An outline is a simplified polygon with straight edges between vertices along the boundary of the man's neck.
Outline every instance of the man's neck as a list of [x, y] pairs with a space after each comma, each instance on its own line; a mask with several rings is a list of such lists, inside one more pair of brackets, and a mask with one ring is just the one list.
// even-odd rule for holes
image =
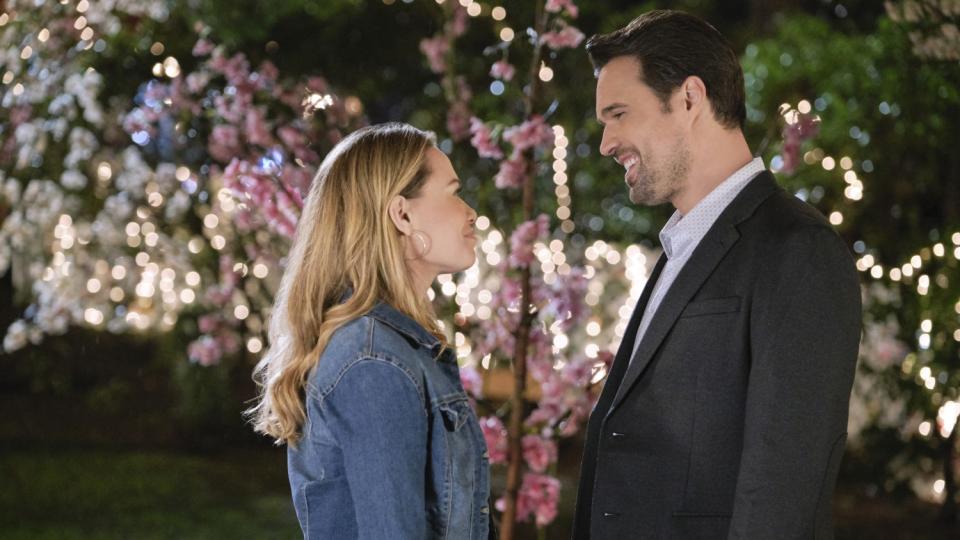
[[739, 169], [750, 163], [753, 157], [741, 132], [737, 131], [723, 131], [721, 135], [716, 137], [704, 137], [699, 144], [695, 145], [690, 165], [685, 187], [671, 202], [681, 215], [686, 215], [702, 200]]

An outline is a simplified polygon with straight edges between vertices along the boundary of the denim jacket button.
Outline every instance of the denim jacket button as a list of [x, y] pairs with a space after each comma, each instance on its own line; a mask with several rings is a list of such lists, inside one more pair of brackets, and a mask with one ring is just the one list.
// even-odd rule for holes
[[481, 508], [481, 513], [483, 514], [487, 514], [489, 513], [489, 509], [488, 506], [485, 506]]
[[482, 456], [484, 460], [485, 459], [489, 459], [489, 453], [488, 451], [484, 451]]

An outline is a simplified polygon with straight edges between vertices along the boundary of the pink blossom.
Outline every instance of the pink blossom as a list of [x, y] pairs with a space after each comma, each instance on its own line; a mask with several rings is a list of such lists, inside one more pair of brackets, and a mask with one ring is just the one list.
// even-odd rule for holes
[[458, 37], [464, 34], [467, 30], [469, 19], [467, 10], [460, 5], [454, 5], [454, 13], [452, 18], [449, 22], [447, 28], [450, 33], [453, 37]]
[[200, 94], [210, 82], [210, 77], [208, 72], [195, 72], [187, 75], [186, 78], [186, 86], [189, 92], [193, 94]]
[[238, 53], [229, 59], [222, 55], [215, 52], [212, 57], [209, 63], [210, 68], [214, 71], [223, 74], [226, 78], [229, 84], [236, 85], [243, 83], [248, 79], [250, 68], [249, 63], [246, 58], [242, 53]]
[[247, 138], [250, 143], [264, 147], [268, 147], [273, 144], [273, 138], [270, 132], [269, 124], [267, 122], [264, 107], [250, 108], [246, 113], [244, 125], [245, 129], [244, 131]]
[[562, 30], [558, 31], [548, 32], [541, 35], [541, 42], [545, 44], [552, 49], [573, 48], [577, 47], [581, 43], [585, 36], [578, 28], [568, 25], [566, 25]]
[[505, 60], [500, 60], [491, 65], [490, 74], [491, 77], [508, 81], [512, 80], [515, 74], [515, 67]]
[[225, 163], [229, 162], [240, 154], [241, 150], [238, 130], [235, 126], [224, 124], [219, 124], [213, 128], [210, 138], [208, 141], [208, 151], [212, 157], [218, 161]]
[[285, 146], [291, 149], [297, 148], [307, 144], [307, 140], [304, 134], [299, 130], [291, 126], [287, 125], [279, 128], [277, 132], [280, 138], [283, 142]]
[[575, 388], [584, 388], [590, 384], [593, 372], [593, 368], [592, 363], [583, 358], [576, 360], [571, 360], [565, 365], [561, 371], [561, 376], [564, 383], [565, 384]]
[[503, 158], [503, 152], [492, 139], [491, 130], [483, 121], [473, 116], [470, 120], [470, 131], [472, 135], [471, 144], [477, 151], [479, 156], [488, 158], [499, 159]]
[[467, 393], [472, 396], [478, 399], [482, 399], [483, 395], [483, 379], [476, 367], [472, 366], [464, 366], [459, 369], [461, 383]]
[[[557, 504], [559, 499], [560, 483], [558, 479], [544, 474], [525, 473], [517, 498], [517, 519], [521, 521], [528, 521], [532, 515], [538, 527], [546, 526], [554, 520], [557, 514]], [[502, 512], [505, 508], [505, 498], [499, 498], [496, 503], [496, 508]]]
[[222, 356], [223, 352], [216, 340], [207, 334], [188, 344], [188, 356], [190, 360], [203, 366], [210, 366], [218, 363]]
[[537, 218], [520, 224], [511, 235], [510, 242], [510, 249], [509, 262], [511, 267], [516, 268], [527, 267], [531, 265], [535, 259], [533, 249], [534, 242], [539, 238], [546, 237], [549, 233], [549, 217], [545, 214], [540, 214]]
[[209, 55], [214, 49], [213, 43], [206, 39], [200, 38], [193, 47], [192, 54], [197, 57]]
[[236, 353], [240, 348], [241, 341], [239, 335], [235, 332], [227, 330], [219, 332], [214, 338], [221, 350], [229, 354]]
[[782, 134], [784, 141], [782, 150], [783, 164], [782, 171], [788, 174], [793, 173], [800, 164], [800, 150], [803, 142], [816, 136], [819, 131], [819, 117], [814, 114], [796, 112], [795, 122], [788, 122], [783, 126]]
[[219, 325], [220, 319], [219, 315], [208, 314], [198, 318], [198, 328], [201, 333], [206, 334], [213, 333]]
[[562, 10], [565, 10], [567, 14], [572, 18], [576, 18], [578, 15], [578, 8], [573, 2], [573, 0], [547, 0], [545, 7], [546, 12], [558, 13]]
[[542, 116], [533, 114], [530, 118], [518, 126], [514, 126], [506, 129], [503, 135], [504, 140], [510, 142], [514, 147], [516, 152], [522, 152], [529, 148], [544, 145], [552, 144], [555, 137], [552, 129], [545, 122]]
[[453, 140], [458, 141], [467, 137], [470, 133], [470, 122], [471, 114], [466, 101], [460, 100], [453, 103], [447, 113], [447, 130]]
[[539, 472], [544, 472], [548, 466], [556, 461], [557, 457], [557, 446], [554, 440], [545, 438], [537, 435], [527, 435], [522, 438], [523, 457], [532, 470]]
[[526, 176], [527, 165], [525, 159], [521, 156], [517, 156], [501, 162], [499, 170], [495, 177], [495, 186], [500, 189], [509, 188], [517, 188], [521, 186]]
[[504, 463], [507, 458], [507, 432], [501, 420], [496, 416], [487, 416], [479, 419], [479, 421], [488, 452], [490, 464]]
[[259, 80], [262, 87], [269, 83], [271, 84], [276, 82], [279, 76], [279, 72], [276, 66], [267, 59], [260, 64], [258, 72], [260, 76]]
[[449, 44], [446, 38], [439, 34], [432, 38], [425, 38], [420, 41], [420, 49], [427, 58], [431, 71], [438, 74], [446, 71], [446, 55], [449, 48]]
[[227, 303], [232, 295], [234, 288], [228, 285], [217, 285], [209, 287], [205, 292], [204, 295], [205, 302], [212, 305], [222, 305]]
[[550, 321], [550, 323], [559, 322], [562, 330], [566, 331], [575, 326], [579, 326], [583, 318], [587, 313], [586, 305], [583, 300], [586, 295], [588, 283], [581, 268], [577, 268], [565, 275], [560, 274], [553, 284], [536, 288], [535, 301], [541, 308], [541, 317]]
[[[272, 176], [278, 172], [270, 168], [254, 166], [246, 160], [234, 159], [227, 167], [222, 177], [225, 187], [231, 190], [236, 197], [248, 201], [250, 205], [267, 224], [272, 229], [283, 237], [292, 238], [303, 202], [301, 194], [295, 189], [285, 190]], [[273, 163], [270, 159], [265, 161]]]

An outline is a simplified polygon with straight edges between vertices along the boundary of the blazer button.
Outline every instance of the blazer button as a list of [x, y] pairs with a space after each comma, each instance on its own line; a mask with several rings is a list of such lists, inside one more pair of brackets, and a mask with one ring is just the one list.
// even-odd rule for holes
[[618, 517], [619, 517], [620, 514], [618, 513], [604, 512], [603, 515], [604, 518], [611, 519]]
[[483, 506], [481, 509], [481, 513], [484, 514], [488, 514], [489, 512], [489, 507], [487, 506]]
[[489, 455], [488, 451], [484, 451], [482, 455], [483, 459], [489, 459]]
[[611, 432], [611, 437], [614, 438], [623, 438], [627, 435], [626, 434], [618, 432]]

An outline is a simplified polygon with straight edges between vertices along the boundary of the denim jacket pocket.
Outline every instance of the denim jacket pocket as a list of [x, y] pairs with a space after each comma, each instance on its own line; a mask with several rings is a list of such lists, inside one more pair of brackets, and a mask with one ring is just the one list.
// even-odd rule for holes
[[470, 418], [470, 414], [469, 405], [466, 400], [460, 400], [439, 405], [438, 409], [443, 419], [444, 425], [448, 431], [459, 431]]

